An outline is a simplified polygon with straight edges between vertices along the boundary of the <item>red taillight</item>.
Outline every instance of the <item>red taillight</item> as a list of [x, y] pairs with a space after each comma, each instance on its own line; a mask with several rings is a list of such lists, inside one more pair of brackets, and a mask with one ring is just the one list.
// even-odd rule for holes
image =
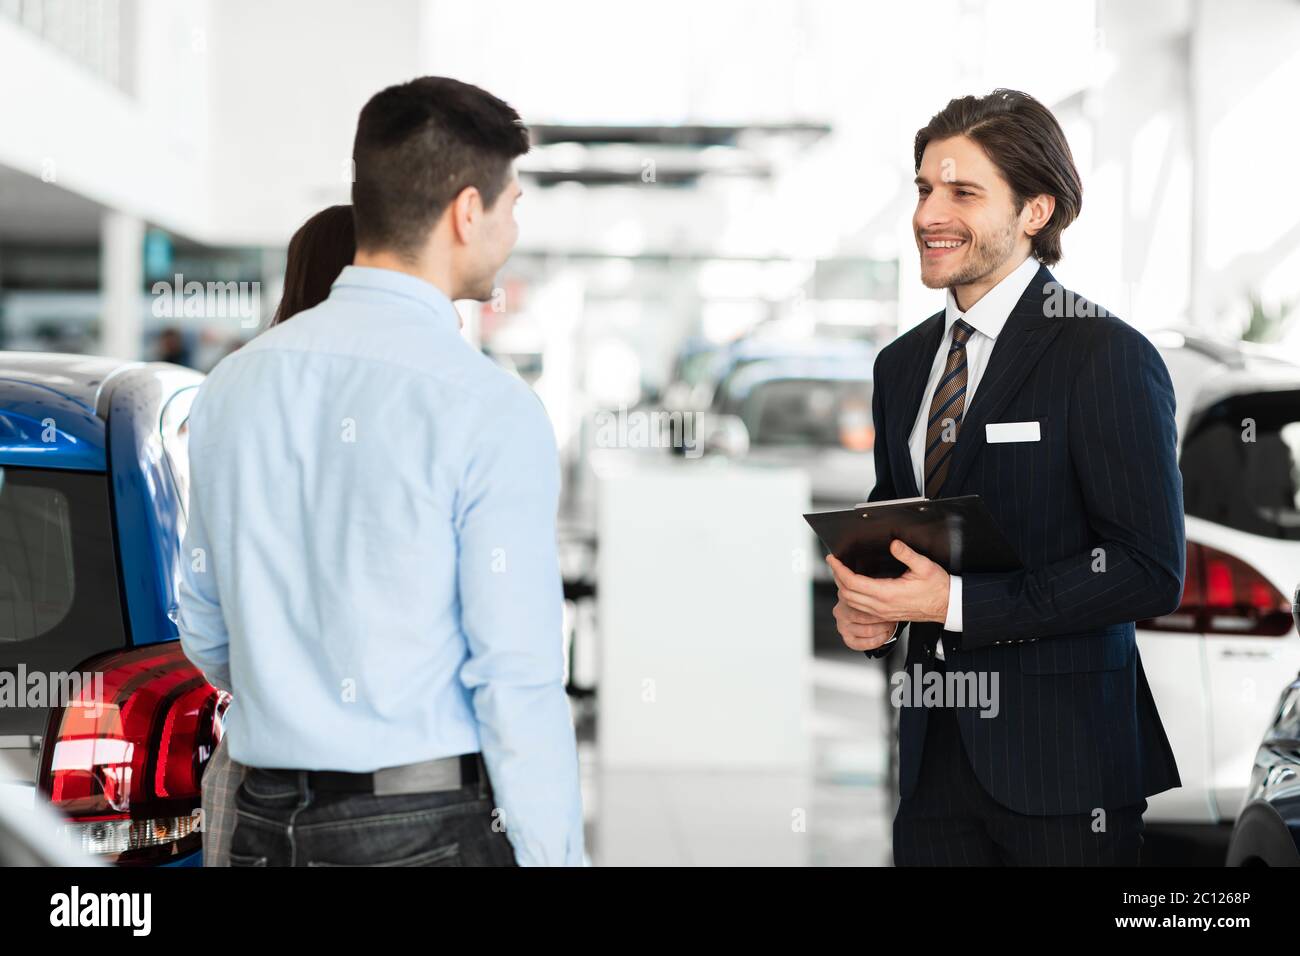
[[42, 756], [41, 785], [56, 808], [70, 818], [69, 833], [83, 849], [125, 863], [154, 863], [198, 849], [202, 834], [197, 826], [202, 772], [221, 735], [221, 719], [230, 696], [211, 687], [174, 642], [107, 654], [84, 663], [78, 670], [92, 678], [84, 682], [80, 698], [52, 712]]
[[1228, 563], [1222, 560], [1207, 562], [1205, 566], [1205, 604], [1213, 606], [1224, 607], [1231, 606], [1234, 602], [1234, 592], [1232, 574]]
[[1147, 630], [1193, 632], [1223, 635], [1279, 636], [1289, 633], [1293, 625], [1290, 602], [1256, 569], [1241, 559], [1205, 545], [1188, 542], [1184, 593], [1179, 608], [1171, 614], [1157, 619], [1139, 622], [1139, 627]]
[[1206, 633], [1266, 636], [1280, 636], [1288, 633], [1292, 627], [1291, 604], [1260, 572], [1242, 560], [1207, 546], [1202, 546], [1206, 578], [1205, 629]]

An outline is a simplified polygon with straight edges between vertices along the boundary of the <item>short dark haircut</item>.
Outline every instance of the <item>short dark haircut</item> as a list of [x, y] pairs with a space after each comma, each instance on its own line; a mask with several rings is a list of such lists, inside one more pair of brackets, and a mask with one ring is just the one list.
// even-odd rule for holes
[[283, 322], [300, 312], [318, 305], [328, 297], [332, 285], [344, 267], [352, 263], [355, 256], [354, 228], [352, 207], [344, 204], [331, 206], [313, 215], [295, 232], [288, 245], [283, 295], [270, 325], [274, 326]]
[[354, 168], [352, 194], [357, 246], [364, 250], [391, 250], [403, 256], [414, 256], [447, 206], [467, 187], [476, 187], [489, 209], [507, 185], [511, 161], [529, 150], [529, 133], [516, 111], [505, 102], [475, 86], [444, 77], [423, 77], [385, 89], [371, 98], [360, 113], [353, 152]]
[[1032, 237], [1032, 254], [1041, 262], [1050, 266], [1061, 259], [1061, 233], [1078, 216], [1082, 205], [1082, 183], [1065, 136], [1052, 112], [1028, 94], [1008, 89], [998, 89], [983, 97], [968, 96], [953, 99], [916, 134], [914, 146], [915, 171], [919, 172], [924, 151], [929, 142], [964, 135], [978, 143], [1001, 173], [1014, 194], [1017, 213], [1031, 197], [1045, 193], [1056, 198], [1054, 212], [1045, 227]]

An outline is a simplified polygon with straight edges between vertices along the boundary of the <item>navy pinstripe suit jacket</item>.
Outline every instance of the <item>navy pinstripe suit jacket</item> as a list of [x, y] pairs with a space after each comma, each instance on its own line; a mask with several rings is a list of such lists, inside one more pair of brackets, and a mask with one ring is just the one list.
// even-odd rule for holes
[[[1181, 600], [1185, 556], [1182, 485], [1177, 461], [1174, 394], [1167, 370], [1155, 347], [1132, 327], [1062, 288], [1042, 266], [1001, 331], [960, 429], [940, 498], [978, 493], [1021, 558], [1025, 571], [963, 574], [963, 632], [947, 633], [936, 623], [910, 624], [908, 674], [942, 634], [948, 671], [998, 672], [1000, 708], [996, 717], [982, 717], [974, 707], [958, 710], [962, 741], [976, 775], [993, 799], [1016, 812], [1035, 815], [1075, 813], [1125, 806], [1180, 784], [1177, 767], [1142, 669], [1133, 622], [1171, 612]], [[875, 364], [874, 401], [876, 485], [869, 498], [879, 500], [919, 495], [907, 443], [944, 330], [942, 311], [882, 349]], [[903, 707], [900, 728], [900, 789], [904, 799], [915, 790], [925, 736], [925, 708]], [[1038, 442], [986, 444], [986, 423], [1038, 421]]]

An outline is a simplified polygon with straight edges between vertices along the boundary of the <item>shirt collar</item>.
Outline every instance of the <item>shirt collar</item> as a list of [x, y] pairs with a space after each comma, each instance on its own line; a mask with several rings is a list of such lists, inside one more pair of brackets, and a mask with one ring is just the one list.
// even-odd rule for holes
[[382, 268], [347, 265], [332, 285], [331, 290], [348, 289], [391, 294], [418, 303], [459, 328], [460, 318], [448, 296], [433, 284], [409, 274]]
[[948, 289], [945, 316], [945, 335], [949, 332], [958, 318], [962, 319], [981, 333], [996, 340], [1010, 314], [1039, 270], [1041, 264], [1031, 255], [989, 291], [964, 314], [959, 308], [952, 290]]

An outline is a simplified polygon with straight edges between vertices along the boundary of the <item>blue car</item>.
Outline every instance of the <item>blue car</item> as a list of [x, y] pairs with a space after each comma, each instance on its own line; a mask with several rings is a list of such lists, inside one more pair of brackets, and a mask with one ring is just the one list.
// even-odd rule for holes
[[28, 788], [53, 805], [66, 820], [64, 835], [73, 848], [120, 865], [196, 864], [201, 862], [200, 778], [218, 740], [228, 696], [211, 687], [181, 653], [175, 618], [188, 486], [187, 415], [203, 376], [180, 367], [83, 356], [0, 352], [0, 759], [10, 770], [2, 786]]

